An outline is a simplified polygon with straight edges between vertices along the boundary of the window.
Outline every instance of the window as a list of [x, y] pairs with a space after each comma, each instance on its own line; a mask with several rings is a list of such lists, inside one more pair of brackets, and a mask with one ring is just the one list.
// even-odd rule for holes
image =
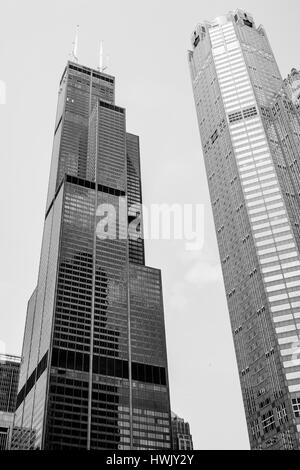
[[213, 145], [216, 140], [217, 140], [218, 136], [218, 130], [216, 130], [211, 137], [211, 142]]
[[243, 20], [244, 24], [245, 25], [251, 28], [253, 28], [253, 23], [247, 19], [245, 19]]
[[293, 398], [292, 400], [292, 404], [295, 417], [298, 418], [300, 417], [300, 398]]
[[280, 323], [288, 321], [293, 320], [293, 315], [291, 314], [286, 314], [286, 315], [274, 317], [273, 319], [275, 323]]
[[285, 404], [282, 403], [276, 408], [277, 412], [277, 414], [279, 422], [281, 425], [288, 421], [288, 418], [286, 410]]
[[229, 114], [229, 122], [231, 123], [239, 121], [243, 119], [242, 112], [240, 111], [237, 112]]
[[274, 416], [272, 411], [271, 410], [264, 414], [262, 416], [262, 423], [263, 431], [266, 433], [270, 432], [271, 430], [275, 429], [275, 421]]
[[[278, 281], [283, 279], [283, 275], [280, 274], [280, 275], [271, 276], [263, 278], [266, 283]], [[282, 285], [273, 287], [267, 288], [267, 292], [271, 291], [276, 288], [281, 288], [281, 286], [283, 286], [282, 288], [286, 287], [284, 285], [283, 283]]]

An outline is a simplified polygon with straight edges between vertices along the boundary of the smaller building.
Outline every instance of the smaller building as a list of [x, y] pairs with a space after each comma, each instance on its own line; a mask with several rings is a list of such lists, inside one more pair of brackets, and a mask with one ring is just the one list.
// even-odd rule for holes
[[21, 360], [20, 357], [0, 354], [0, 450], [5, 450], [9, 448], [14, 418], [14, 414], [16, 406], [16, 402], [20, 367]]
[[189, 423], [185, 422], [183, 418], [181, 418], [172, 411], [172, 434], [173, 450], [193, 450], [193, 445], [192, 436], [190, 432], [190, 428]]
[[296, 108], [300, 108], [300, 71], [294, 68], [293, 68], [290, 73], [284, 81], [284, 90], [290, 99], [296, 107]]

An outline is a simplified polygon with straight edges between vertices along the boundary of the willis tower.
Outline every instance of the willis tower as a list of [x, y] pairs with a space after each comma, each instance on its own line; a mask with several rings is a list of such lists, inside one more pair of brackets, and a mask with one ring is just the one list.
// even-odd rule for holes
[[115, 105], [115, 78], [105, 73], [80, 65], [75, 60], [68, 62], [60, 82], [51, 167], [37, 286], [28, 303], [19, 385], [12, 443], [12, 449], [106, 449], [110, 450], [167, 449], [171, 448], [170, 427], [170, 405], [161, 275], [159, 270], [145, 266], [144, 254], [139, 141], [138, 136], [126, 132], [126, 109]]

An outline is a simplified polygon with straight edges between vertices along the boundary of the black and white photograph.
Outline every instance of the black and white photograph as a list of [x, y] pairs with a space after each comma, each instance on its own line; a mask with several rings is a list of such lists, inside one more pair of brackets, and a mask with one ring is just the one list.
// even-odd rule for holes
[[198, 466], [203, 462], [202, 451], [300, 450], [300, 57], [299, 0], [259, 0], [174, 0], [0, 0], [0, 156], [1, 160], [0, 217], [0, 451], [9, 459], [21, 451], [73, 451], [99, 451], [99, 467]]

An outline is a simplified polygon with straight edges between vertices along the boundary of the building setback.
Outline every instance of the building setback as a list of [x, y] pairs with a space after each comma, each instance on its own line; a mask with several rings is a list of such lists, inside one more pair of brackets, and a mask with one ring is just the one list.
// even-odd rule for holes
[[[139, 144], [139, 137], [126, 132], [126, 120], [125, 109], [115, 104], [115, 77], [69, 61], [60, 83], [41, 257], [37, 286], [28, 304], [16, 414], [12, 447], [24, 449], [168, 449], [171, 445], [168, 375], [161, 279], [160, 270], [145, 266], [144, 247], [142, 237], [141, 182]], [[128, 241], [127, 229], [131, 236]]]
[[300, 122], [299, 109], [291, 91], [292, 77], [284, 83], [263, 26], [256, 27], [253, 16], [241, 9], [211, 21], [199, 24], [192, 35], [193, 48], [188, 55], [199, 126], [221, 261], [250, 441], [252, 449], [300, 449], [300, 359], [299, 355], [300, 323], [300, 175], [299, 169], [300, 145]]

